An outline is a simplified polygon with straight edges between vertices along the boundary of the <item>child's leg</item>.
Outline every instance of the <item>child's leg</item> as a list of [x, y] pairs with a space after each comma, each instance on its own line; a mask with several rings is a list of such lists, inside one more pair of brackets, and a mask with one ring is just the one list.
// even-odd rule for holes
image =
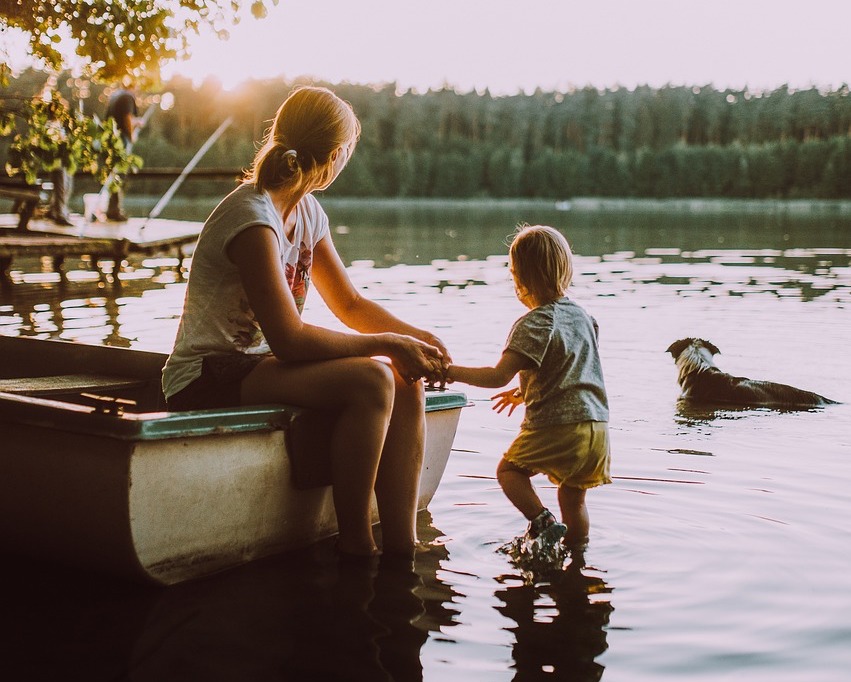
[[590, 523], [587, 507], [585, 503], [586, 489], [571, 487], [563, 483], [558, 489], [558, 498], [563, 520], [569, 529], [563, 539], [567, 544], [585, 541], [589, 535]]
[[530, 479], [535, 473], [516, 465], [503, 458], [500, 462], [497, 469], [497, 479], [504, 493], [519, 511], [530, 521], [544, 510], [544, 506], [535, 491]]

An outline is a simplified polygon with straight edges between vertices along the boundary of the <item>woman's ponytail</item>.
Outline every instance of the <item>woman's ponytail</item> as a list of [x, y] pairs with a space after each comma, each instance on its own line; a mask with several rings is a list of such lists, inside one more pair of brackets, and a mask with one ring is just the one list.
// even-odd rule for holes
[[258, 191], [272, 190], [288, 187], [295, 191], [307, 184], [307, 192], [325, 185], [333, 178], [333, 152], [347, 145], [353, 145], [360, 133], [360, 126], [350, 106], [326, 88], [303, 87], [295, 90], [279, 108], [273, 126], [268, 132], [263, 145], [257, 153], [251, 168], [245, 175], [244, 181], [255, 185]]
[[270, 137], [258, 152], [251, 170], [247, 175], [246, 180], [254, 183], [258, 191], [276, 189], [284, 185], [298, 184], [298, 178], [303, 174], [296, 150], [288, 148], [283, 142]]

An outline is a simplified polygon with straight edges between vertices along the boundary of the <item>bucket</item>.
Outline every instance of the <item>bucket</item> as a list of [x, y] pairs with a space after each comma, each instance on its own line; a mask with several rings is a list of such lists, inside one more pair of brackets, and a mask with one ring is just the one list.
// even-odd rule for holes
[[83, 195], [84, 216], [86, 221], [91, 222], [101, 222], [105, 220], [107, 207], [108, 198], [105, 194], [97, 193], [88, 193]]

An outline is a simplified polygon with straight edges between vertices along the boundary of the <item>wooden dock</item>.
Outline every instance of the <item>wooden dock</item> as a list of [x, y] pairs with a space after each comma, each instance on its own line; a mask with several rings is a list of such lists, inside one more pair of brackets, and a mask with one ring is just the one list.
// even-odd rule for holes
[[132, 218], [125, 222], [88, 222], [83, 216], [73, 216], [73, 226], [64, 227], [43, 219], [30, 219], [25, 231], [19, 230], [19, 216], [15, 214], [0, 214], [0, 284], [7, 287], [12, 284], [10, 269], [15, 258], [52, 258], [54, 267], [64, 282], [63, 264], [66, 257], [89, 256], [94, 262], [109, 261], [113, 263], [113, 284], [120, 284], [118, 274], [125, 259], [132, 256], [172, 255], [182, 260], [190, 254], [203, 225], [199, 222], [160, 219]]

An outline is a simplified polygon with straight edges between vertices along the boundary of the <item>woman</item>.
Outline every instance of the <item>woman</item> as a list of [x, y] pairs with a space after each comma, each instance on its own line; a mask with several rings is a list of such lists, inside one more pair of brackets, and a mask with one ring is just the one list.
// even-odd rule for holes
[[[421, 379], [439, 381], [450, 359], [445, 347], [434, 335], [405, 323], [379, 305], [362, 297], [353, 285], [333, 244], [325, 213], [310, 192], [327, 188], [347, 164], [361, 129], [350, 106], [326, 88], [304, 87], [295, 90], [279, 108], [275, 120], [243, 183], [220, 203], [205, 223], [196, 248], [176, 343], [163, 371], [163, 388], [170, 409], [180, 410], [251, 404], [280, 403], [339, 411], [331, 443], [333, 492], [339, 527], [338, 550], [345, 555], [371, 556], [378, 553], [369, 518], [370, 495], [376, 494], [385, 552], [412, 554], [416, 543], [415, 520], [418, 485], [424, 446], [424, 393]], [[311, 280], [332, 312], [355, 333], [336, 331], [302, 322], [301, 313]], [[389, 364], [375, 359], [376, 355], [391, 359]]]

